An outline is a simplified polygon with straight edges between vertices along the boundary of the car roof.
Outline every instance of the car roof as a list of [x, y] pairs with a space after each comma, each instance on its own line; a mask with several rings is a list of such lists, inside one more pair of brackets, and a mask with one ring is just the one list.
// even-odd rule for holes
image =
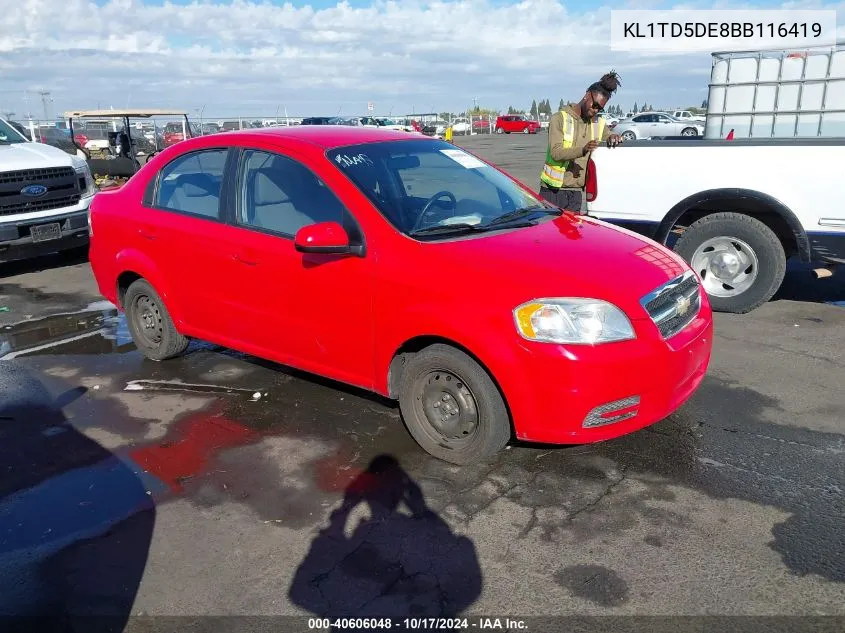
[[220, 136], [230, 137], [234, 140], [238, 138], [248, 138], [265, 137], [295, 140], [315, 145], [325, 149], [333, 149], [339, 147], [363, 143], [397, 140], [417, 140], [429, 138], [402, 131], [341, 125], [321, 125], [315, 126], [306, 125], [302, 126], [278, 127], [223, 132]]

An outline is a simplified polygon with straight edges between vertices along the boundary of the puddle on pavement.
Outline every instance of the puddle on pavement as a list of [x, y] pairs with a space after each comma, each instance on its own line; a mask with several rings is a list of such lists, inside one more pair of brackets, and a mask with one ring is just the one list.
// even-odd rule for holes
[[5, 326], [0, 331], [0, 359], [7, 360], [22, 356], [48, 355], [61, 355], [121, 353], [135, 349], [127, 327], [124, 315], [120, 314], [113, 304], [104, 301], [91, 304], [81, 311], [57, 314], [36, 319], [32, 319]]

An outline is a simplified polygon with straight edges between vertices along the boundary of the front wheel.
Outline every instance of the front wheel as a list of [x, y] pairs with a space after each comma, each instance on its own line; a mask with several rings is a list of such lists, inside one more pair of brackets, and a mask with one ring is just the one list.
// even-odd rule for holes
[[414, 355], [407, 364], [402, 374], [399, 399], [402, 414], [409, 432], [418, 444], [432, 456], [454, 464], [465, 465], [481, 461], [498, 453], [511, 438], [510, 420], [505, 403], [497, 387], [484, 369], [467, 354], [449, 345], [435, 344]]
[[786, 269], [786, 257], [784, 249], [778, 237], [766, 224], [750, 216], [728, 212], [709, 215], [697, 221], [684, 232], [675, 245], [674, 250], [685, 259], [701, 278], [703, 287], [709, 297], [713, 309], [717, 311], [743, 314], [751, 311], [765, 303], [777, 292], [783, 281]]
[[682, 130], [681, 135], [682, 136], [698, 136], [698, 132], [695, 128], [689, 127], [691, 128], [686, 128]]
[[123, 302], [126, 315], [128, 328], [135, 343], [141, 353], [150, 360], [161, 361], [180, 355], [188, 346], [189, 340], [178, 332], [161, 298], [152, 286], [146, 280], [138, 279], [130, 285], [126, 292]]
[[629, 131], [624, 131], [621, 136], [623, 140], [628, 141], [632, 141], [636, 140], [636, 136], [633, 132]]
[[496, 129], [496, 133], [499, 134], [500, 134], [504, 133], [504, 129], [501, 127], [497, 127]]

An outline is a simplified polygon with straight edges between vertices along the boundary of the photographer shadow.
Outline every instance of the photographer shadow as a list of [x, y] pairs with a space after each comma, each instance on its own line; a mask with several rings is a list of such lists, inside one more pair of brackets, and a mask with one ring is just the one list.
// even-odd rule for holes
[[[446, 523], [427, 507], [420, 489], [391, 455], [380, 455], [348, 486], [342, 504], [330, 514], [329, 526], [321, 530], [295, 574], [288, 597], [295, 604], [323, 618], [393, 618], [393, 630], [405, 617], [455, 617], [479, 597], [482, 587], [482, 576], [475, 548], [471, 540], [454, 534]], [[347, 537], [347, 522], [358, 508], [369, 510], [369, 517], [360, 520]], [[403, 502], [410, 514], [399, 512]]]
[[125, 629], [145, 568], [156, 516], [154, 503], [134, 468], [77, 430], [68, 421], [61, 409], [87, 391], [83, 387], [72, 389], [54, 399], [38, 379], [12, 361], [0, 363], [0, 551], [0, 619], [3, 631], [37, 631], [41, 633], [119, 633]]

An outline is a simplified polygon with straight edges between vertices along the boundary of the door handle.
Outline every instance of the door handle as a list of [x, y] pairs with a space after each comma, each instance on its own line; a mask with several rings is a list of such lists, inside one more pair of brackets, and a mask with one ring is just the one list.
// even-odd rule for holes
[[156, 238], [155, 234], [151, 231], [146, 229], [138, 229], [138, 234], [142, 237], [148, 240], [155, 240]]
[[246, 259], [236, 253], [232, 257], [233, 260], [238, 262], [249, 266], [253, 266], [257, 265], [258, 261]]

